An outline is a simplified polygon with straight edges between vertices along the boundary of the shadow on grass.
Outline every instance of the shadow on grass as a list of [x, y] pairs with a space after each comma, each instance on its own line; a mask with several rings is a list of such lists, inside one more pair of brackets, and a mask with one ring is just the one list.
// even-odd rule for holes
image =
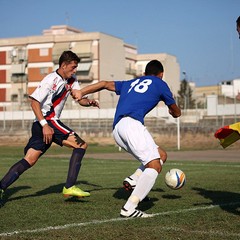
[[127, 200], [129, 197], [131, 193], [130, 191], [126, 191], [123, 187], [121, 188], [117, 188], [115, 193], [113, 195], [114, 198], [119, 199]]
[[162, 198], [173, 200], [176, 199], [180, 199], [181, 197], [182, 196], [171, 194], [165, 194], [167, 195], [162, 195]]
[[[62, 192], [63, 187], [65, 183], [61, 183], [59, 184], [50, 186], [33, 194], [27, 195], [22, 196], [12, 197], [13, 196], [18, 192], [25, 189], [29, 189], [31, 188], [30, 186], [26, 186], [16, 187], [10, 188], [5, 191], [4, 200], [3, 204], [5, 204], [7, 202], [18, 200], [26, 198], [43, 196], [46, 195], [51, 194], [58, 193], [58, 194]], [[102, 187], [99, 185], [92, 184], [86, 181], [78, 181], [76, 184], [76, 185], [83, 184], [90, 186], [98, 187]], [[65, 200], [75, 202], [78, 200], [78, 201], [81, 199], [75, 198], [69, 198]]]
[[211, 204], [210, 202], [209, 205], [219, 205], [219, 207], [223, 210], [233, 214], [238, 215], [240, 216], [240, 194], [238, 193], [223, 191], [218, 191], [208, 190], [201, 188], [191, 188], [196, 191], [205, 198], [211, 200]]
[[28, 186], [19, 186], [21, 187], [16, 187], [10, 188], [10, 189], [5, 191], [3, 200], [1, 201], [0, 206], [1, 207], [3, 207], [6, 203], [6, 202], [14, 200], [16, 198], [11, 198], [11, 196], [12, 196], [18, 192], [22, 190], [28, 189], [32, 188]]
[[[154, 206], [154, 202], [158, 201], [160, 199], [156, 198], [152, 198], [146, 197], [144, 200], [139, 203], [139, 209], [143, 210], [141, 211], [145, 211], [147, 210]], [[122, 187], [123, 188], [118, 188], [116, 192], [113, 195], [113, 197], [118, 199], [122, 199], [126, 201], [127, 201], [127, 200], [131, 194], [131, 191], [127, 191]], [[159, 189], [157, 190], [151, 190], [154, 191], [159, 191]], [[124, 203], [125, 205], [125, 202]]]

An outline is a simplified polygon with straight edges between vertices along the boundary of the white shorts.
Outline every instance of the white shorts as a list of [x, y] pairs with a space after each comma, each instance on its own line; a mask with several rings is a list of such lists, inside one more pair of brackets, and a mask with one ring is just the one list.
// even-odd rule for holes
[[156, 159], [160, 158], [160, 155], [158, 151], [158, 146], [154, 141], [152, 137], [145, 126], [140, 122], [130, 117], [124, 117], [117, 123], [113, 131], [113, 136], [117, 144], [131, 154], [144, 165], [153, 160]]

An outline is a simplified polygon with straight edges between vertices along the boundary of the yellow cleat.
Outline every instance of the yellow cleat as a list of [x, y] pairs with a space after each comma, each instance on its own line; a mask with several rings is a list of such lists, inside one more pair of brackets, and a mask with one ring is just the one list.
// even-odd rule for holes
[[88, 192], [86, 192], [75, 186], [71, 186], [73, 187], [67, 188], [64, 187], [62, 192], [65, 198], [66, 197], [79, 197], [77, 198], [89, 197], [90, 195], [90, 193]]

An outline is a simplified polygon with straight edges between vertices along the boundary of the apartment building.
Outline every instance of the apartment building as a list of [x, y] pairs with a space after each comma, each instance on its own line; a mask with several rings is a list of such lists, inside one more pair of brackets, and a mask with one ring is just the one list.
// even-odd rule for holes
[[[169, 84], [175, 95], [179, 89], [180, 81], [180, 68], [176, 58], [177, 57], [166, 54], [138, 54], [136, 46], [131, 45], [126, 43], [120, 38], [99, 32], [84, 32], [78, 29], [65, 25], [58, 26], [53, 26], [49, 29], [43, 30], [43, 35], [4, 39], [0, 39], [0, 110], [19, 110], [30, 107], [27, 101], [28, 95], [32, 93], [44, 76], [58, 68], [58, 60], [61, 54], [65, 50], [71, 50], [77, 54], [81, 59], [76, 76], [82, 87], [83, 86], [97, 82], [101, 80], [119, 80], [130, 79], [143, 74], [146, 63], [150, 60], [157, 59], [163, 63], [165, 70], [164, 78]], [[108, 108], [115, 107], [117, 102], [117, 95], [106, 91], [94, 94], [94, 98], [100, 101], [101, 108]], [[74, 104], [70, 97], [66, 107], [72, 108]]]

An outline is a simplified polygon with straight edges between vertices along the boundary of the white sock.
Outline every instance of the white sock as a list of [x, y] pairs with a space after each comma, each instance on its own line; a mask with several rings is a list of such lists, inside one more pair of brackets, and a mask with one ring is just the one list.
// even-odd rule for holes
[[136, 186], [132, 193], [128, 199], [124, 207], [126, 210], [131, 210], [135, 209], [138, 205], [138, 203], [144, 199], [150, 191], [154, 185], [155, 182], [158, 175], [158, 173], [155, 169], [151, 168], [146, 168], [143, 172], [139, 178]]

